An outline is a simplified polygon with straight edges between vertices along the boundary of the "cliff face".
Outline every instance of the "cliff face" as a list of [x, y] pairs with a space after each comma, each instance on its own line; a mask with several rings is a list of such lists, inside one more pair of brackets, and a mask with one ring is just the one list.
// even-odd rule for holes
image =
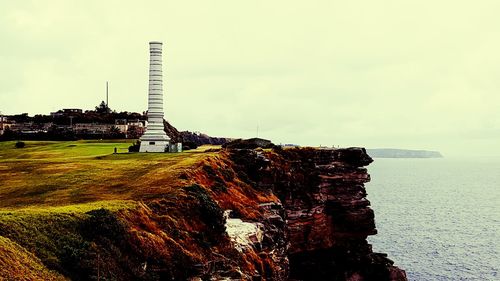
[[286, 230], [289, 242], [288, 253], [291, 279], [304, 280], [406, 280], [405, 272], [393, 266], [393, 262], [383, 254], [373, 253], [371, 247], [366, 240], [367, 236], [376, 234], [373, 212], [367, 199], [364, 183], [370, 180], [367, 170], [363, 167], [373, 162], [364, 149], [357, 148], [330, 150], [304, 149], [279, 150], [275, 152], [253, 151], [232, 151], [232, 158], [237, 165], [240, 173], [246, 173], [258, 188], [271, 189], [279, 198], [285, 210]]

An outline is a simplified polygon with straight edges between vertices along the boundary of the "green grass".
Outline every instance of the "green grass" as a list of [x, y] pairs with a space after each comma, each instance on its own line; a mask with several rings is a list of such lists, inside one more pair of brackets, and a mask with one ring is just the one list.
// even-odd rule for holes
[[113, 211], [118, 211], [124, 209], [128, 209], [133, 208], [137, 206], [137, 202], [130, 200], [108, 200], [106, 201], [99, 201], [87, 203], [67, 205], [61, 206], [37, 206], [35, 205], [27, 207], [21, 208], [4, 208], [0, 209], [0, 217], [5, 220], [10, 216], [15, 219], [16, 216], [24, 215], [43, 214], [74, 214], [84, 213], [88, 212], [92, 210], [104, 208]]
[[7, 238], [0, 236], [0, 280], [68, 280], [57, 272], [48, 270], [35, 255], [27, 251], [17, 243]]
[[[190, 170], [192, 166], [211, 153], [202, 153], [206, 148], [180, 153], [171, 154], [167, 153], [126, 153], [126, 148], [131, 145], [132, 141], [74, 141], [70, 142], [40, 141], [26, 141], [26, 147], [21, 149], [14, 148], [15, 142], [0, 142], [0, 209], [24, 208], [30, 206], [59, 206], [111, 200], [138, 200], [160, 196], [172, 189], [186, 184], [178, 177], [183, 173]], [[113, 154], [115, 146], [122, 153]]]
[[102, 141], [80, 141], [66, 142], [44, 141], [25, 141], [27, 147], [20, 149], [15, 149], [14, 146], [15, 142], [0, 142], [0, 161], [6, 161], [14, 159], [20, 160], [24, 159], [33, 160], [38, 159], [43, 160], [49, 158], [53, 160], [59, 159], [78, 158], [82, 158], [109, 154], [113, 152], [115, 146], [119, 152], [125, 152], [126, 150], [132, 143], [131, 141], [112, 142]]

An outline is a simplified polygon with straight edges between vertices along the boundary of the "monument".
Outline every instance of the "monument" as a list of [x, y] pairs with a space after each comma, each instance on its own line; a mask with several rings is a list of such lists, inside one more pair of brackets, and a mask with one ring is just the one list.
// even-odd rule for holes
[[164, 115], [163, 106], [163, 86], [162, 63], [162, 42], [153, 41], [149, 43], [150, 51], [149, 81], [148, 96], [148, 121], [145, 133], [141, 138], [140, 152], [180, 152], [182, 148], [180, 143], [170, 143], [170, 138], [165, 134], [163, 119]]

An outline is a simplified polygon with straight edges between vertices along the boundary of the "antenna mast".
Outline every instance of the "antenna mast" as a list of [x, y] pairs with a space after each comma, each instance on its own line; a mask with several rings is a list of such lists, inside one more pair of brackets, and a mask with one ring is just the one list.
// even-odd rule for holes
[[106, 104], [107, 110], [109, 110], [108, 95], [108, 81], [106, 81]]

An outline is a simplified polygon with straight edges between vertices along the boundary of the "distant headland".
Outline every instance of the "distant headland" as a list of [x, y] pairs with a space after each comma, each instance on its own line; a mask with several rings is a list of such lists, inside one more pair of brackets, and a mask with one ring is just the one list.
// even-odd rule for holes
[[399, 149], [389, 148], [378, 148], [376, 149], [366, 149], [368, 154], [372, 157], [377, 158], [443, 158], [443, 155], [438, 151], [416, 150]]

